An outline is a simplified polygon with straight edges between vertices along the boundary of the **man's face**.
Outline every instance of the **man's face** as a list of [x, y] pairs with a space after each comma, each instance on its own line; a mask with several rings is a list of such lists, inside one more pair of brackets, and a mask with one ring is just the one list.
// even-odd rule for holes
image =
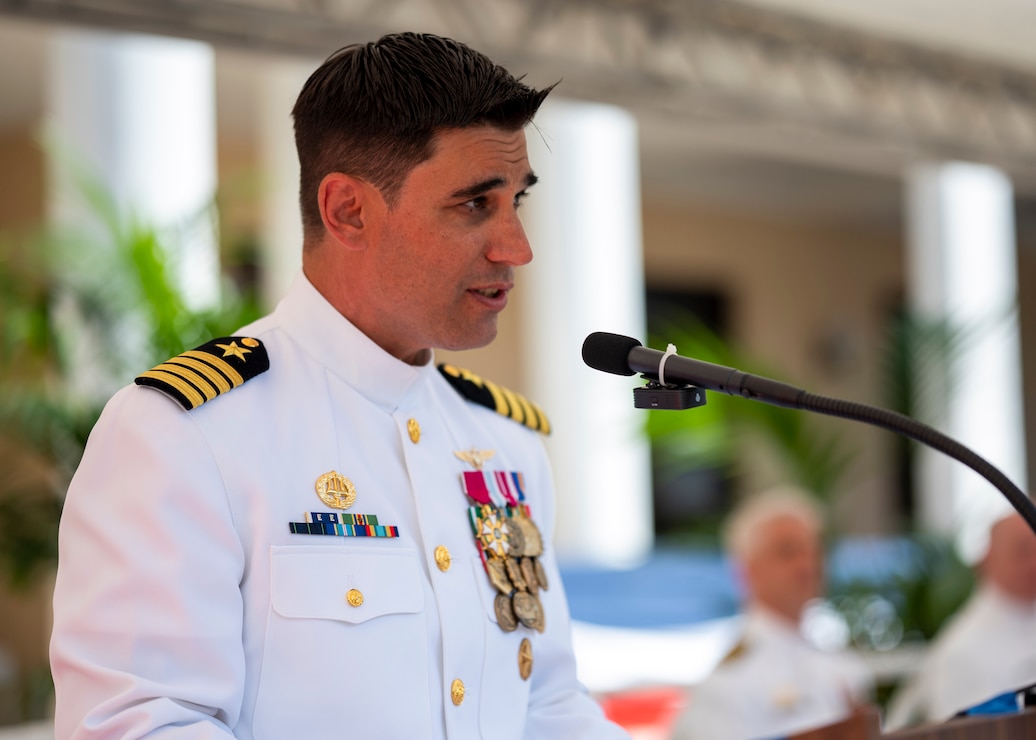
[[745, 578], [752, 600], [788, 619], [797, 622], [806, 603], [820, 594], [823, 575], [822, 552], [818, 534], [813, 528], [796, 516], [783, 514], [758, 527], [756, 546], [743, 565]]
[[985, 575], [1007, 595], [1017, 600], [1031, 604], [1036, 602], [1036, 536], [1024, 519], [1017, 515], [1013, 515], [995, 524], [992, 530], [989, 552], [980, 567], [985, 570]]
[[433, 156], [415, 167], [406, 178], [395, 206], [385, 211], [370, 258], [367, 319], [363, 328], [383, 349], [408, 362], [423, 362], [426, 348], [469, 349], [486, 345], [496, 337], [498, 314], [505, 308], [514, 280], [514, 268], [532, 261], [532, 252], [517, 213], [519, 202], [536, 179], [529, 164], [524, 131], [509, 132], [486, 126], [441, 131], [435, 138]]

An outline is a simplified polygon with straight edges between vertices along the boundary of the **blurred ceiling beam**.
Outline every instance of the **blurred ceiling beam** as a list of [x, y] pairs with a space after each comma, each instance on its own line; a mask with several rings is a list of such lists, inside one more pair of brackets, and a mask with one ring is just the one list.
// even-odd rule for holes
[[686, 130], [720, 145], [732, 138], [766, 153], [808, 159], [855, 160], [861, 168], [892, 172], [917, 159], [965, 159], [989, 163], [1036, 184], [1036, 73], [802, 17], [725, 0], [0, 0], [0, 13], [56, 22], [189, 37], [240, 48], [322, 57], [345, 44], [364, 41], [401, 29], [421, 29], [469, 41], [512, 69], [526, 72], [532, 85], [546, 84], [563, 75], [566, 96], [612, 102], [655, 117], [673, 137]]

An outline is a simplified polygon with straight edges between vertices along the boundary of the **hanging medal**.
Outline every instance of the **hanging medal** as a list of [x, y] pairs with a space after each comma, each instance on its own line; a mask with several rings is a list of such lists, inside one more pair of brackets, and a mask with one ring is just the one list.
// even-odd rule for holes
[[543, 553], [542, 537], [525, 503], [524, 480], [521, 473], [505, 471], [486, 471], [482, 469], [483, 463], [493, 455], [493, 451], [482, 451], [474, 449], [455, 453], [457, 457], [476, 468], [461, 474], [462, 490], [472, 503], [468, 510], [468, 516], [479, 552], [490, 582], [497, 591], [494, 601], [494, 611], [502, 631], [513, 632], [520, 625], [542, 632], [545, 628], [544, 612], [538, 594], [540, 589], [547, 590], [547, 581], [538, 557]]

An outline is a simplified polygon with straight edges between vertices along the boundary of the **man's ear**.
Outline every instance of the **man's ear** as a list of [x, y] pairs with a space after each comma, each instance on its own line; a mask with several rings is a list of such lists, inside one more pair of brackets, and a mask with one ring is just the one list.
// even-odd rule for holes
[[324, 177], [318, 189], [318, 201], [322, 220], [328, 235], [348, 249], [363, 249], [377, 230], [378, 216], [384, 209], [384, 203], [378, 190], [363, 180], [343, 173], [333, 172]]

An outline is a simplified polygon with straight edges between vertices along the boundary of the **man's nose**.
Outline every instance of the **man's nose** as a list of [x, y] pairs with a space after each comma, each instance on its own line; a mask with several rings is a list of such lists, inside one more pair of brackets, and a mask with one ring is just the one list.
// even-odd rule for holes
[[490, 261], [517, 266], [528, 264], [533, 258], [532, 249], [517, 213], [512, 213], [507, 216], [496, 231], [492, 234], [487, 256]]

